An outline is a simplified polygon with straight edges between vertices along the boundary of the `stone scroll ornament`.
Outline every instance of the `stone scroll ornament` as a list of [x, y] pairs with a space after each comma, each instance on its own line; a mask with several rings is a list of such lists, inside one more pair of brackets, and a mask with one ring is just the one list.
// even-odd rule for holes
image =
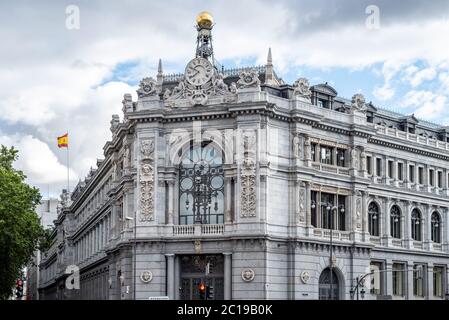
[[302, 185], [301, 188], [299, 190], [299, 202], [298, 206], [299, 206], [298, 214], [298, 218], [299, 222], [304, 222], [305, 220], [305, 207], [306, 191], [304, 187]]
[[142, 140], [140, 149], [141, 153], [141, 160], [139, 180], [140, 186], [140, 221], [150, 221], [154, 220], [154, 170], [153, 166], [154, 146], [154, 140]]
[[362, 204], [361, 193], [359, 192], [357, 192], [355, 193], [357, 197], [356, 200], [356, 213], [355, 220], [356, 229], [359, 230], [362, 228]]
[[157, 96], [159, 93], [157, 89], [157, 85], [156, 81], [152, 78], [150, 77], [146, 77], [148, 78], [143, 78], [139, 84], [139, 87], [137, 91], [138, 97], [140, 98], [152, 96]]
[[239, 75], [239, 80], [238, 80], [236, 85], [238, 89], [253, 88], [259, 88], [260, 86], [260, 82], [258, 72], [254, 69], [249, 69], [251, 70], [246, 70], [242, 71]]
[[294, 89], [293, 93], [295, 98], [306, 100], [310, 100], [312, 94], [308, 80], [305, 78], [298, 78], [293, 85], [293, 89]]
[[250, 268], [245, 268], [247, 269], [243, 269], [241, 273], [242, 280], [246, 282], [250, 282], [254, 280], [255, 275], [255, 271], [254, 270]]

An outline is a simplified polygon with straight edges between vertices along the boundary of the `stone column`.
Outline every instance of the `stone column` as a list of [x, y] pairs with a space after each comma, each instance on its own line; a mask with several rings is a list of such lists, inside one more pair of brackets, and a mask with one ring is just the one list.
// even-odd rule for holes
[[232, 196], [232, 177], [225, 177], [225, 206], [226, 204], [225, 211], [225, 223], [231, 223], [232, 221], [231, 212], [232, 208], [232, 204], [231, 200]]
[[368, 193], [365, 191], [363, 191], [362, 194], [362, 228], [364, 237], [364, 241], [369, 241], [370, 237], [369, 233], [368, 218], [368, 206], [367, 201]]
[[384, 201], [383, 217], [384, 221], [384, 225], [383, 236], [384, 242], [383, 244], [387, 246], [389, 245], [389, 239], [391, 238], [390, 231], [390, 215], [389, 208], [391, 199], [389, 198], [385, 198]]
[[175, 255], [173, 254], [166, 254], [167, 262], [167, 272], [166, 276], [167, 286], [167, 295], [171, 301], [172, 300], [175, 299], [175, 291], [174, 285], [175, 281], [174, 268], [174, 259]]
[[421, 220], [422, 226], [421, 226], [423, 245], [424, 245], [424, 249], [429, 250], [433, 249], [432, 248], [431, 229], [431, 216], [433, 209], [430, 205], [426, 205], [425, 210], [423, 210], [422, 215], [422, 222]]
[[232, 298], [232, 253], [226, 252], [223, 253], [224, 257], [224, 300], [231, 300]]
[[311, 226], [311, 187], [310, 182], [305, 182], [306, 194], [305, 207], [306, 205], [306, 225], [309, 229]]
[[426, 266], [425, 275], [423, 273], [423, 275], [425, 278], [425, 295], [426, 299], [431, 300], [432, 300], [434, 296], [433, 295], [433, 263], [430, 263]]
[[393, 281], [392, 272], [393, 264], [392, 260], [388, 259], [387, 258], [385, 265], [385, 270], [389, 270], [387, 272], [383, 272], [383, 277], [385, 289], [385, 294], [391, 296], [393, 295]]
[[444, 209], [440, 212], [441, 216], [441, 229], [442, 235], [441, 233], [442, 239], [442, 247], [443, 251], [448, 252], [449, 252], [449, 224], [448, 226], [449, 218], [449, 213], [448, 208], [442, 208]]
[[408, 261], [405, 267], [407, 271], [406, 270], [406, 275], [405, 279], [406, 283], [406, 289], [405, 296], [407, 300], [412, 300], [413, 298], [413, 263], [412, 261]]
[[407, 248], [413, 248], [413, 240], [411, 234], [411, 211], [410, 213], [411, 202], [409, 201], [404, 201], [404, 212], [403, 216], [405, 217], [404, 239], [406, 249]]
[[167, 181], [168, 185], [168, 208], [167, 215], [168, 213], [168, 218], [167, 220], [169, 225], [172, 225], [174, 222], [174, 212], [173, 208], [174, 198], [174, 182], [173, 180], [169, 180]]
[[174, 292], [175, 300], [179, 300], [180, 298], [180, 258], [179, 256], [175, 256], [174, 265]]

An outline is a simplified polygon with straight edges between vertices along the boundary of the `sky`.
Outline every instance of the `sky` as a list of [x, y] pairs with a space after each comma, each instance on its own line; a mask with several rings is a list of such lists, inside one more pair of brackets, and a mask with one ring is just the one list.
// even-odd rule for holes
[[57, 147], [56, 137], [69, 132], [70, 182], [71, 190], [103, 156], [103, 145], [111, 139], [110, 122], [113, 113], [121, 116], [123, 93], [131, 93], [135, 101], [137, 85], [143, 77], [156, 76], [158, 59], [162, 58], [164, 74], [182, 72], [186, 64], [194, 56], [196, 39], [195, 18], [200, 11], [207, 10], [213, 15], [216, 23], [213, 30], [215, 58], [227, 68], [265, 64], [268, 50], [271, 46], [275, 72], [289, 84], [301, 77], [307, 77], [311, 85], [326, 82], [333, 86], [341, 97], [350, 98], [356, 93], [361, 93], [376, 106], [444, 125], [449, 125], [449, 0], [418, 1], [310, 0], [243, 0], [115, 1], [100, 0], [82, 1], [17, 1], [0, 2], [0, 36], [2, 43], [0, 54], [0, 144], [13, 146], [19, 150], [19, 159], [15, 166], [27, 175], [27, 182], [39, 188], [43, 196], [58, 196], [67, 183], [67, 152]]

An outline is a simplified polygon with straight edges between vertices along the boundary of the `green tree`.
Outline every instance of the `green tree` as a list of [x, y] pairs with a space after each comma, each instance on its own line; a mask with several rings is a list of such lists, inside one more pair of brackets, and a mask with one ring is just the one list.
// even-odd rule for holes
[[20, 170], [16, 170], [13, 166], [14, 161], [18, 159], [18, 152], [14, 147], [8, 148], [2, 145], [0, 151], [0, 299], [6, 299], [11, 295], [14, 284], [22, 269], [33, 255], [34, 252], [45, 239], [45, 233], [40, 223], [40, 219], [36, 213], [35, 210], [41, 199], [38, 189], [32, 187], [25, 183], [26, 176]]

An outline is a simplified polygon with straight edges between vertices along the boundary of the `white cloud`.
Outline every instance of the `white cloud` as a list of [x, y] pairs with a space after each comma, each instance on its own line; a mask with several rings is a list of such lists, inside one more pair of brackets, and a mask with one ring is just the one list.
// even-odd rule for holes
[[[0, 135], [0, 144], [8, 146], [14, 146], [19, 152], [19, 158], [15, 164], [16, 168], [23, 171], [27, 176], [27, 180], [33, 184], [39, 185], [52, 184], [64, 185], [67, 181], [67, 166], [61, 163], [53, 152], [46, 143], [30, 135], [21, 136], [17, 135], [12, 136]], [[77, 181], [78, 177], [75, 171], [70, 170], [71, 179], [72, 181]]]
[[407, 93], [404, 97], [400, 107], [405, 108], [414, 108], [416, 117], [422, 118], [428, 120], [437, 120], [441, 118], [442, 113], [446, 111], [445, 106], [447, 101], [447, 97], [430, 91], [418, 90], [420, 91], [412, 90]]
[[394, 95], [395, 93], [394, 87], [393, 89], [390, 85], [391, 84], [386, 83], [384, 86], [380, 87], [375, 87], [373, 91], [373, 95], [378, 99], [382, 101], [390, 100]]
[[416, 87], [420, 85], [425, 81], [429, 81], [434, 79], [437, 75], [437, 71], [433, 68], [431, 67], [420, 70], [415, 66], [411, 66], [406, 69], [406, 79], [408, 80], [412, 87]]

